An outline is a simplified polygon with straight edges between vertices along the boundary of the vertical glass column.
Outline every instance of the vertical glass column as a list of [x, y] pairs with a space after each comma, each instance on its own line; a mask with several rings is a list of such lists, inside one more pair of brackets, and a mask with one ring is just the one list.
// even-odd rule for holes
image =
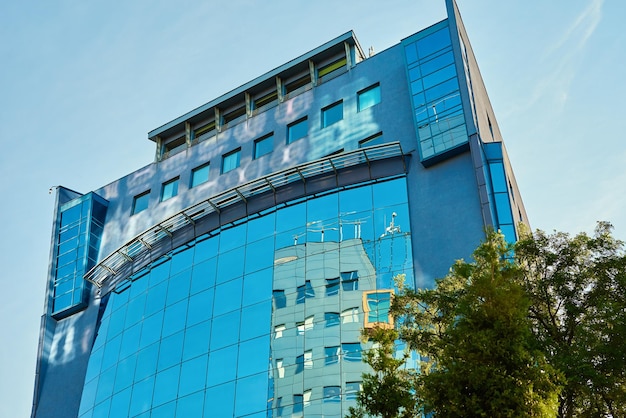
[[500, 230], [504, 235], [507, 241], [512, 243], [517, 240], [509, 193], [510, 186], [506, 174], [502, 149], [502, 143], [487, 143], [483, 144], [484, 156], [485, 162], [484, 167], [491, 207], [495, 225], [495, 229]]
[[419, 142], [419, 148], [422, 161], [444, 154], [468, 142], [467, 132], [449, 30], [447, 22], [443, 22], [403, 41], [407, 70], [407, 75], [414, 113], [414, 123]]
[[55, 235], [55, 263], [52, 306], [52, 316], [58, 319], [72, 314], [87, 306], [88, 288], [83, 276], [96, 263], [108, 202], [93, 193], [90, 193], [60, 206], [58, 217], [59, 221]]

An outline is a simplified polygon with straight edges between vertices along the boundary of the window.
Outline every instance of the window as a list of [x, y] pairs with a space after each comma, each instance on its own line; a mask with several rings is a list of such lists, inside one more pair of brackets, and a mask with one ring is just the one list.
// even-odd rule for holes
[[384, 138], [382, 134], [382, 132], [380, 132], [376, 134], [364, 139], [360, 141], [359, 142], [359, 148], [367, 147], [375, 145], [383, 144], [384, 142]]
[[365, 313], [365, 327], [368, 328], [375, 326], [393, 327], [393, 319], [389, 312], [393, 292], [390, 288], [389, 290], [368, 291], [363, 293], [363, 306]]
[[325, 365], [329, 365], [338, 363], [339, 361], [340, 347], [338, 346], [333, 346], [329, 347], [325, 347]]
[[278, 97], [278, 93], [275, 89], [270, 92], [265, 94], [263, 94], [255, 98], [253, 102], [253, 107], [254, 109], [258, 109], [264, 106], [274, 102], [277, 102]]
[[236, 121], [246, 115], [246, 107], [247, 106], [243, 105], [240, 107], [232, 110], [228, 112], [223, 115], [223, 125], [226, 125], [234, 121]]
[[241, 149], [239, 148], [228, 153], [223, 155], [222, 160], [222, 174], [226, 173], [233, 170], [239, 166], [240, 162], [240, 155]]
[[273, 150], [273, 133], [265, 136], [254, 141], [254, 158], [256, 159], [264, 155], [271, 153]]
[[313, 320], [314, 320], [314, 316], [310, 316], [305, 319], [305, 321], [297, 322], [296, 325], [297, 331], [297, 335], [304, 335], [305, 331], [308, 330], [312, 329], [314, 325]]
[[359, 112], [374, 106], [381, 102], [381, 96], [380, 87], [378, 83], [365, 89], [357, 93], [357, 109]]
[[315, 293], [310, 281], [308, 280], [307, 280], [304, 285], [297, 287], [297, 292], [296, 303], [299, 304], [304, 303], [305, 299], [307, 298], [311, 298], [315, 297]]
[[209, 170], [211, 164], [207, 163], [193, 169], [192, 168], [191, 185], [192, 188], [204, 183], [208, 181], [209, 177]]
[[186, 148], [186, 139], [184, 135], [178, 138], [165, 144], [164, 145], [162, 151], [162, 157], [165, 158], [178, 152]]
[[147, 191], [142, 193], [134, 197], [133, 201], [132, 214], [136, 214], [148, 208], [150, 190]]
[[286, 307], [286, 300], [285, 291], [283, 290], [274, 290], [273, 292], [274, 306], [275, 309], [278, 309]]
[[299, 394], [294, 394], [293, 397], [293, 413], [296, 414], [301, 414], [303, 411], [303, 395]]
[[346, 324], [347, 323], [358, 323], [359, 321], [359, 311], [357, 307], [352, 307], [354, 308], [349, 308], [341, 312], [341, 319], [342, 323]]
[[284, 408], [282, 405], [282, 397], [278, 397], [276, 401], [276, 405], [277, 417], [282, 417]]
[[308, 135], [308, 120], [305, 116], [305, 118], [299, 120], [292, 123], [287, 126], [287, 143], [289, 144]]
[[304, 368], [307, 369], [312, 369], [313, 367], [313, 359], [312, 350], [306, 350], [304, 354]]
[[295, 374], [301, 373], [304, 369], [304, 355], [300, 355], [296, 357], [296, 363]]
[[333, 104], [322, 109], [322, 128], [327, 127], [343, 119], [343, 101], [338, 102]]
[[337, 276], [336, 278], [326, 279], [326, 296], [338, 295], [339, 291], [339, 279]]
[[341, 400], [341, 390], [340, 386], [324, 386], [323, 389], [323, 401], [324, 403], [331, 402], [340, 402]]
[[327, 328], [339, 325], [340, 321], [340, 317], [339, 313], [333, 312], [326, 312], [325, 315], [325, 319], [326, 325], [325, 325]]
[[171, 198], [176, 196], [178, 193], [178, 185], [179, 179], [177, 176], [177, 178], [170, 180], [167, 182], [163, 183], [161, 193], [161, 201], [165, 201]]
[[346, 382], [345, 393], [345, 399], [348, 400], [356, 400], [359, 392], [362, 390], [361, 386], [361, 382]]
[[284, 363], [283, 359], [277, 359], [276, 362], [276, 366], [278, 378], [284, 378], [285, 371], [284, 367]]
[[283, 333], [286, 329], [285, 323], [280, 325], [276, 325], [275, 328], [275, 339], [278, 339], [283, 337]]
[[309, 406], [311, 402], [311, 398], [312, 390], [310, 389], [306, 390], [305, 390], [303, 394], [303, 405], [304, 407], [308, 407]]
[[356, 362], [361, 362], [361, 343], [342, 343], [341, 347], [343, 356], [345, 361]]
[[307, 74], [286, 83], [284, 89], [285, 87], [285, 94], [288, 94], [293, 92], [311, 83], [310, 73], [308, 71]]
[[296, 357], [296, 367], [295, 374], [301, 373], [304, 369], [312, 369], [313, 367], [313, 363], [312, 350], [308, 350], [304, 352], [304, 354]]
[[344, 272], [340, 273], [341, 277], [342, 289], [346, 291], [358, 290], [358, 275], [357, 271], [352, 271], [350, 272]]
[[216, 125], [214, 120], [194, 130], [194, 140], [199, 141], [203, 138], [200, 138], [206, 135], [207, 138], [210, 134], [214, 133]]
[[344, 69], [347, 63], [347, 58], [344, 56], [330, 63], [320, 66], [318, 70], [318, 78], [322, 79], [326, 76], [338, 70]]

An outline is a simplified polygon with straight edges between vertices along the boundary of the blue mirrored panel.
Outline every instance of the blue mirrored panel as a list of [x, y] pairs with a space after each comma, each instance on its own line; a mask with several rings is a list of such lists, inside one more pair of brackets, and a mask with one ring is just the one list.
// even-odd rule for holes
[[413, 96], [413, 105], [415, 126], [419, 140], [419, 147], [422, 160], [426, 160], [445, 153], [468, 142], [467, 131], [460, 96], [458, 77], [452, 51], [449, 27], [442, 23], [440, 28], [431, 33], [421, 33], [404, 41], [409, 88]]
[[407, 282], [412, 283], [412, 266], [406, 180], [401, 177], [333, 191], [273, 209], [234, 228], [215, 231], [171, 252], [136, 274], [104, 299], [102, 321], [90, 359], [81, 407], [84, 416], [113, 411], [118, 416], [180, 414], [215, 416], [275, 416], [302, 412], [314, 416], [342, 414], [343, 402], [354, 401], [365, 365], [361, 362], [362, 350], [369, 348], [360, 342], [360, 331], [368, 322], [389, 324], [388, 308], [394, 275], [407, 273]]
[[85, 272], [92, 268], [96, 263], [108, 202], [94, 193], [90, 193], [59, 206], [57, 214], [58, 224], [55, 229], [54, 264], [54, 273], [51, 313], [56, 319], [60, 319], [84, 309], [87, 305], [89, 285], [82, 278]]

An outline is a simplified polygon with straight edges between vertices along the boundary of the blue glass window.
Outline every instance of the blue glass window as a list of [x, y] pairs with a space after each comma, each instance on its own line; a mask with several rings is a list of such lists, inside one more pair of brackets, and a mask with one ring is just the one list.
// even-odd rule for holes
[[315, 293], [313, 288], [311, 284], [311, 281], [307, 280], [304, 285], [298, 287], [297, 290], [296, 304], [304, 303], [305, 299], [307, 298], [311, 298], [315, 297]]
[[362, 351], [360, 343], [342, 343], [341, 347], [343, 355], [345, 361], [357, 362], [361, 362], [361, 351]]
[[329, 106], [322, 109], [322, 128], [327, 127], [343, 119], [343, 101], [338, 102], [333, 104]]
[[286, 300], [285, 291], [283, 290], [274, 290], [273, 292], [274, 306], [275, 309], [278, 309], [286, 307]]
[[365, 89], [357, 93], [357, 109], [359, 112], [374, 106], [381, 102], [381, 96], [380, 85], [376, 84]]
[[296, 363], [295, 374], [301, 373], [304, 369], [304, 355], [300, 355], [296, 357]]
[[107, 205], [107, 201], [92, 193], [83, 196], [61, 205], [58, 213], [59, 225], [55, 231], [55, 272], [53, 292], [52, 314], [57, 319], [70, 315], [86, 307], [88, 295], [88, 286], [82, 277], [86, 271], [93, 267], [98, 256], [98, 251]]
[[293, 413], [295, 414], [299, 414], [303, 412], [303, 395], [299, 394], [294, 394], [293, 397]]
[[209, 175], [210, 164], [207, 163], [193, 169], [191, 177], [191, 188], [195, 187], [208, 181]]
[[346, 383], [345, 394], [345, 399], [348, 400], [356, 400], [359, 392], [361, 391], [361, 382], [348, 382]]
[[149, 190], [145, 192], [144, 192], [139, 195], [135, 196], [133, 202], [132, 214], [136, 214], [148, 208], [150, 190]]
[[338, 295], [339, 291], [339, 279], [337, 276], [336, 278], [326, 279], [326, 296]]
[[380, 132], [367, 138], [363, 140], [359, 141], [359, 148], [382, 144], [385, 142], [383, 137], [382, 132]]
[[175, 178], [175, 179], [170, 180], [167, 182], [163, 183], [162, 187], [161, 196], [161, 201], [164, 201], [176, 196], [178, 193], [178, 186], [179, 178]]
[[240, 148], [223, 155], [222, 160], [222, 172], [223, 174], [233, 170], [239, 167], [240, 161], [240, 156], [241, 150]]
[[366, 306], [364, 307], [366, 311], [366, 320], [365, 325], [374, 324], [388, 324], [392, 323], [389, 311], [391, 301], [392, 291], [374, 291], [365, 293], [365, 300]]
[[304, 118], [292, 123], [287, 126], [287, 143], [289, 144], [308, 135], [308, 120], [306, 117]]
[[358, 271], [351, 271], [349, 272], [341, 272], [341, 278], [342, 290], [347, 291], [358, 290]]
[[255, 159], [259, 158], [264, 155], [270, 154], [273, 150], [273, 143], [274, 139], [273, 134], [270, 134], [258, 139], [254, 141], [254, 157]]
[[335, 364], [339, 362], [340, 347], [338, 346], [332, 346], [330, 347], [325, 347], [325, 359], [324, 364], [327, 365]]
[[324, 387], [323, 388], [323, 402], [340, 402], [341, 400], [341, 387], [339, 386], [326, 386]]
[[340, 321], [340, 314], [336, 312], [327, 312], [324, 314], [325, 318], [326, 327], [331, 327], [339, 325]]

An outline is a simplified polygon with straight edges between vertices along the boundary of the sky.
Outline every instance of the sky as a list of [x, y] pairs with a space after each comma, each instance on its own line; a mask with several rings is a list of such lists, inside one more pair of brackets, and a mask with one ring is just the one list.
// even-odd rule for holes
[[[147, 138], [147, 132], [352, 29], [365, 50], [379, 52], [445, 17], [444, 0], [333, 1], [271, 0], [234, 0], [227, 2], [184, 0], [146, 0], [124, 1], [31, 0], [26, 2], [0, 2], [0, 197], [0, 217], [5, 222], [0, 241], [0, 336], [0, 417], [26, 417], [30, 414], [36, 357], [49, 257], [54, 198], [49, 189], [59, 184], [84, 194], [154, 161], [155, 146]], [[550, 3], [542, 0], [457, 0], [462, 16], [507, 148], [533, 229], [592, 232], [597, 220], [612, 221], [616, 237], [626, 241], [626, 140], [618, 122], [626, 117], [624, 71], [626, 60], [625, 2], [604, 0], [574, 0]]]

